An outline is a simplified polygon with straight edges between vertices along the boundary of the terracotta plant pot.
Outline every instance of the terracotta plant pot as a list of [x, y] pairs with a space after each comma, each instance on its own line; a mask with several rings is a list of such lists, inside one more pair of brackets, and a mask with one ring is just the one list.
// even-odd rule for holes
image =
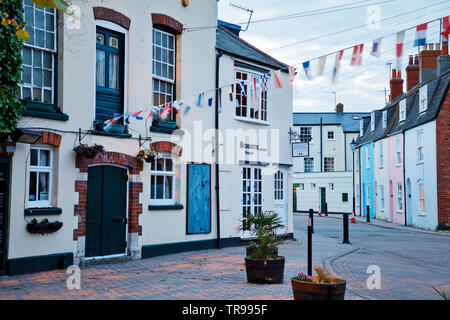
[[276, 259], [270, 259], [266, 260], [260, 259], [251, 259], [247, 257], [245, 259], [245, 263], [246, 269], [247, 279], [249, 283], [268, 284], [274, 284], [283, 282], [284, 277], [285, 257], [280, 256]]
[[[346, 287], [346, 281], [341, 279], [335, 278], [331, 278], [331, 283], [327, 284], [323, 283], [318, 283], [299, 281], [292, 278], [291, 281], [292, 288], [293, 290], [294, 300], [344, 300], [345, 293]], [[317, 282], [317, 276], [311, 277]]]

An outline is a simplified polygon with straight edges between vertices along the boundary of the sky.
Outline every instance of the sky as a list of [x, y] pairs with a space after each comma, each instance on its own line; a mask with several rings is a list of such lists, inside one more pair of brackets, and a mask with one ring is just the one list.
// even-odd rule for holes
[[[241, 33], [242, 38], [280, 61], [296, 67], [297, 75], [294, 85], [294, 112], [335, 112], [334, 101], [343, 103], [345, 112], [367, 112], [384, 107], [389, 88], [390, 68], [397, 68], [395, 53], [396, 33], [418, 25], [450, 14], [450, 1], [436, 0], [320, 0], [316, 1], [296, 0], [220, 0], [218, 12], [219, 19], [239, 24], [245, 29], [249, 18], [248, 12], [234, 8], [231, 3], [254, 10], [252, 21], [247, 31]], [[335, 53], [326, 57], [324, 76], [315, 76], [319, 56], [364, 43], [363, 57], [361, 66], [350, 66], [353, 48], [345, 50], [336, 83], [332, 84], [331, 77], [335, 59]], [[406, 30], [404, 44], [404, 53], [401, 63], [402, 77], [406, 80], [405, 68], [408, 62], [408, 55], [418, 53], [418, 48], [413, 46], [416, 29]], [[427, 43], [439, 43], [440, 21], [428, 23]], [[369, 55], [373, 40], [382, 37], [380, 58]], [[265, 19], [308, 12], [316, 9], [307, 16], [279, 20], [259, 21]], [[313, 79], [307, 80], [301, 63], [310, 60]], [[325, 9], [336, 12], [325, 13]]]

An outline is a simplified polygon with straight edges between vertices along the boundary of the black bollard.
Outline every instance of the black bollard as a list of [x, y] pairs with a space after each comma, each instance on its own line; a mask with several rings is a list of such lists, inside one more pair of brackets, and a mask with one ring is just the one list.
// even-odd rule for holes
[[346, 244], [350, 244], [349, 240], [349, 236], [348, 219], [348, 214], [344, 214], [343, 217], [343, 233], [344, 231], [343, 238], [343, 243]]
[[309, 218], [308, 227], [308, 240], [307, 247], [308, 271], [308, 275], [311, 276], [312, 276], [312, 232], [313, 234], [312, 220], [313, 219]]
[[309, 217], [311, 221], [311, 227], [312, 233], [314, 233], [313, 222], [313, 211], [314, 213], [313, 209], [309, 209]]
[[366, 222], [370, 222], [370, 207], [371, 206], [367, 205], [366, 214]]

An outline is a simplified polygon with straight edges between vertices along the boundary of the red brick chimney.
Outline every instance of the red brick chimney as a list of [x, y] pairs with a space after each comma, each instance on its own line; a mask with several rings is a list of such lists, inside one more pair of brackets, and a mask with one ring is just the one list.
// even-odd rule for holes
[[393, 69], [392, 72], [392, 77], [390, 81], [390, 101], [392, 101], [403, 93], [403, 84], [404, 80], [401, 77], [401, 70], [399, 70]]
[[434, 48], [434, 44], [429, 44], [427, 48], [426, 45], [420, 53], [420, 68], [419, 77], [420, 83], [426, 82], [436, 75], [437, 63], [437, 59], [441, 54], [440, 45], [436, 43], [436, 48]]
[[419, 64], [419, 58], [417, 54], [414, 58], [412, 54], [409, 57], [409, 63], [405, 70], [406, 72], [406, 90], [407, 92], [419, 83], [419, 69], [420, 71]]

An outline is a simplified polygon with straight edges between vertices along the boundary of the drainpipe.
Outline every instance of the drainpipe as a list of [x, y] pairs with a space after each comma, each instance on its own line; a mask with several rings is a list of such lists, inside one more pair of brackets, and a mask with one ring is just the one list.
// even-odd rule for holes
[[346, 143], [346, 138], [347, 136], [345, 132], [344, 133], [344, 156], [345, 170], [347, 173], [347, 161], [346, 146], [347, 146]]
[[402, 131], [403, 145], [403, 185], [403, 194], [404, 202], [405, 222], [405, 226], [407, 226], [407, 208], [406, 203], [408, 202], [406, 196], [407, 198], [406, 191], [406, 184], [405, 177], [406, 179], [405, 172], [405, 133], [406, 132]]
[[219, 82], [219, 76], [220, 58], [222, 54], [220, 50], [216, 55], [215, 78], [215, 129], [216, 133], [215, 138], [215, 174], [216, 178], [215, 181], [216, 203], [216, 208], [217, 230], [217, 241], [216, 243], [217, 249], [221, 249], [220, 234], [220, 200], [219, 173], [220, 169], [219, 164], [219, 133], [218, 135], [219, 127]]
[[360, 146], [358, 151], [359, 165], [359, 178], [360, 186], [359, 184], [360, 201], [360, 216], [362, 216], [362, 195], [361, 191], [362, 185], [362, 169], [361, 165], [362, 161], [361, 156], [361, 148]]
[[321, 168], [321, 172], [323, 172], [323, 159], [322, 142], [322, 138], [323, 140], [322, 133], [322, 118], [320, 118], [320, 152], [321, 156], [320, 158], [321, 162], [319, 163], [321, 163], [320, 168]]

